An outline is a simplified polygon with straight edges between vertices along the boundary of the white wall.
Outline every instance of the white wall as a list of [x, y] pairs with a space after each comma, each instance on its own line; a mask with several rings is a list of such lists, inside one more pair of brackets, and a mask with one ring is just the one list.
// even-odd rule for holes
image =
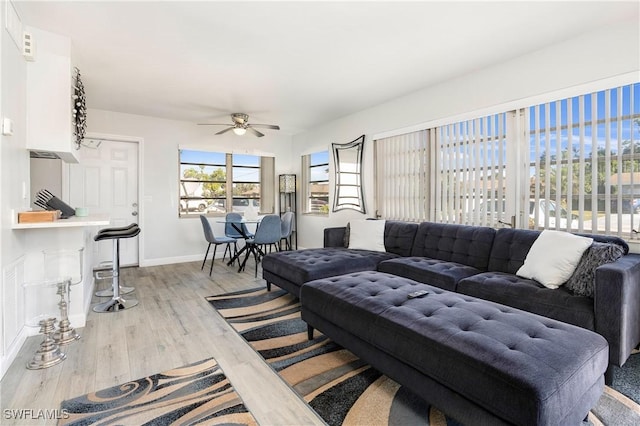
[[0, 376], [5, 372], [9, 362], [15, 355], [25, 337], [19, 334], [22, 329], [23, 313], [20, 288], [21, 280], [21, 270], [19, 263], [25, 252], [23, 236], [20, 232], [12, 230], [13, 212], [29, 208], [29, 200], [22, 197], [22, 183], [29, 184], [29, 155], [26, 149], [26, 63], [13, 40], [4, 29], [6, 8], [4, 2], [0, 8], [0, 22], [3, 28], [0, 32], [0, 93], [1, 97], [0, 116], [10, 118], [13, 122], [14, 132], [12, 136], [0, 136], [0, 143], [0, 303]]
[[[346, 143], [361, 135], [366, 134], [363, 170], [363, 183], [367, 213], [366, 218], [375, 215], [372, 135], [481, 110], [500, 105], [504, 107], [525, 106], [531, 105], [533, 98], [549, 100], [556, 96], [562, 98], [584, 89], [576, 86], [589, 84], [597, 87], [599, 81], [623, 75], [625, 80], [640, 81], [640, 35], [638, 22], [630, 21], [625, 25], [619, 25], [602, 30], [586, 33], [579, 37], [483, 70], [442, 83], [343, 118], [294, 136], [293, 141], [295, 172], [300, 177], [300, 155], [330, 149], [330, 143]], [[366, 217], [353, 211], [342, 210], [325, 217], [301, 215], [298, 220], [299, 235], [298, 242], [300, 247], [318, 247], [322, 245], [323, 228], [334, 226], [344, 226], [349, 220]], [[331, 162], [330, 179], [333, 179], [333, 166]], [[331, 188], [330, 204], [333, 200], [333, 188]]]
[[31, 201], [36, 200], [37, 193], [42, 189], [46, 189], [60, 198], [63, 193], [62, 190], [62, 170], [63, 164], [62, 160], [57, 159], [30, 158], [30, 191], [29, 200]]
[[[190, 123], [93, 109], [89, 109], [87, 114], [88, 132], [137, 137], [143, 138], [141, 193], [139, 195], [140, 202], [143, 207], [140, 222], [142, 230], [140, 264], [144, 266], [202, 259], [206, 247], [199, 218], [178, 218], [178, 163], [178, 147], [207, 150], [268, 155], [275, 156], [276, 181], [278, 174], [287, 173], [294, 169], [291, 163], [291, 137], [271, 131], [260, 139], [249, 134], [240, 137], [230, 132], [224, 135], [214, 136], [215, 129]], [[223, 234], [223, 224], [217, 224], [213, 218], [214, 233]]]

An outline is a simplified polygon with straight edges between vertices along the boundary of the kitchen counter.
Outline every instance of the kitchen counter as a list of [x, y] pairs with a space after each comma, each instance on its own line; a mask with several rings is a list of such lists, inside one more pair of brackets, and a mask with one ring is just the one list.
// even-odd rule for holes
[[[68, 311], [69, 318], [74, 328], [79, 328], [85, 326], [86, 316], [90, 308], [95, 285], [93, 271], [97, 263], [94, 236], [102, 228], [108, 227], [110, 223], [110, 216], [97, 214], [84, 217], [73, 216], [67, 219], [61, 219], [51, 222], [17, 223], [17, 214], [12, 229], [19, 233], [25, 247], [23, 283], [37, 282], [51, 278], [45, 269], [43, 252], [55, 253], [76, 252], [80, 249], [84, 248], [79, 267], [82, 277], [78, 284], [72, 286]], [[39, 301], [43, 306], [47, 303], [54, 305], [50, 309], [55, 309], [58, 301], [54, 297], [49, 301]], [[24, 301], [28, 304], [32, 302], [28, 300]]]
[[49, 222], [23, 223], [17, 223], [17, 219], [12, 226], [12, 229], [31, 229], [54, 228], [77, 227], [105, 226], [110, 224], [109, 216], [103, 215], [90, 215], [85, 217], [79, 217], [73, 216], [66, 219], [59, 219], [55, 221]]

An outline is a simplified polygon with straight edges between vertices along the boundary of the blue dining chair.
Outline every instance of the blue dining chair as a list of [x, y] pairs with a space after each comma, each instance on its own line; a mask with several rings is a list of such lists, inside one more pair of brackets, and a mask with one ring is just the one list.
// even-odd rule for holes
[[[230, 238], [239, 239], [253, 238], [254, 234], [250, 232], [244, 223], [240, 223], [240, 232], [235, 228], [231, 222], [241, 222], [243, 218], [241, 214], [234, 212], [230, 212], [232, 213], [227, 213], [225, 217], [226, 221], [225, 226], [225, 235]], [[238, 226], [236, 223], [236, 227]]]
[[210, 224], [208, 220], [205, 215], [200, 215], [200, 219], [202, 224], [205, 237], [206, 241], [209, 243], [205, 255], [201, 268], [203, 270], [210, 248], [213, 243], [214, 246], [213, 255], [211, 263], [209, 275], [211, 276], [212, 272], [213, 264], [215, 257], [217, 246], [222, 244], [226, 244], [225, 251], [223, 255], [223, 260], [224, 260], [228, 251], [231, 258], [232, 255], [231, 248], [231, 244], [235, 245], [234, 246], [234, 250], [237, 250], [236, 239], [228, 237], [221, 237], [217, 238], [214, 234]]
[[294, 213], [289, 211], [290, 212], [286, 212], [282, 215], [281, 224], [281, 240], [285, 240], [285, 249], [292, 250], [291, 237], [292, 231], [293, 229]]
[[265, 254], [260, 246], [269, 246], [273, 245], [278, 251], [278, 244], [281, 238], [281, 218], [277, 215], [265, 215], [262, 219], [257, 229], [254, 238], [246, 239], [247, 249], [242, 265], [239, 270], [243, 270], [250, 254], [253, 254], [256, 265], [255, 270], [255, 275], [257, 278], [257, 267], [260, 260]]

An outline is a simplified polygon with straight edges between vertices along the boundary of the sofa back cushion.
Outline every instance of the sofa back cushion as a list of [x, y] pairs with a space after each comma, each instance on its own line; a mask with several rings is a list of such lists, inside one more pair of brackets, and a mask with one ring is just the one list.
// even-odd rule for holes
[[[496, 233], [493, 246], [491, 250], [488, 271], [494, 271], [515, 274], [523, 264], [531, 247], [540, 234], [540, 231], [534, 230], [504, 228], [500, 228]], [[600, 235], [576, 234], [589, 237], [598, 242], [619, 244], [622, 248], [626, 254], [629, 248], [625, 241], [617, 237]]]
[[506, 228], [502, 228], [497, 230], [490, 256], [489, 266], [488, 267], [489, 271], [502, 272], [513, 274], [522, 266], [531, 247], [539, 235], [541, 231]]
[[487, 270], [491, 250], [496, 232], [493, 228], [452, 224], [445, 224], [429, 222], [423, 222], [419, 226], [410, 256], [419, 256], [464, 264], [482, 270]]
[[402, 256], [410, 256], [415, 237], [418, 229], [418, 224], [414, 223], [398, 221], [391, 221], [387, 220], [385, 225], [384, 240], [386, 251], [392, 253]]

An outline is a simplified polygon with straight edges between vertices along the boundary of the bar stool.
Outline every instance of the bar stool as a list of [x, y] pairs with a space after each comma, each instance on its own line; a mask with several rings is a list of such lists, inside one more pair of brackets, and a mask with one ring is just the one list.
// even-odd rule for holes
[[119, 255], [120, 239], [125, 238], [132, 238], [136, 236], [140, 233], [140, 228], [136, 225], [113, 230], [106, 229], [99, 232], [94, 238], [94, 241], [113, 240], [112, 282], [112, 300], [98, 304], [93, 307], [93, 311], [100, 313], [115, 312], [136, 306], [139, 302], [135, 299], [130, 299], [126, 300], [120, 296], [119, 274], [120, 270]]
[[[98, 234], [106, 232], [121, 231], [130, 231], [138, 227], [138, 223], [132, 223], [126, 226], [120, 227], [104, 228], [98, 231]], [[113, 297], [113, 289], [109, 288], [104, 290], [94, 292], [96, 297]], [[107, 273], [102, 273], [102, 271], [98, 271], [95, 275], [96, 279], [103, 279], [112, 278], [112, 271], [108, 271]], [[123, 295], [131, 293], [136, 289], [133, 287], [129, 287], [120, 285], [119, 290], [119, 294]], [[105, 266], [113, 268], [113, 261], [107, 261], [105, 262], [101, 262], [99, 266]]]

